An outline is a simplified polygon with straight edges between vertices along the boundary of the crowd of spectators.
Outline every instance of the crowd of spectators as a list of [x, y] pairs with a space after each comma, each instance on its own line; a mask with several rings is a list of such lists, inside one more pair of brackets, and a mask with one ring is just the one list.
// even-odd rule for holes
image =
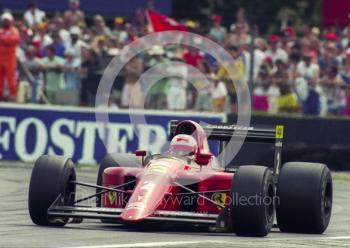
[[[223, 26], [221, 15], [211, 16], [211, 26], [206, 28], [196, 21], [186, 20], [184, 24], [190, 32], [198, 33], [217, 42], [229, 52], [234, 60], [233, 64], [221, 65], [206, 53], [195, 48], [175, 45], [165, 47], [155, 46], [133, 58], [123, 69], [122, 73], [116, 79], [109, 100], [110, 108], [125, 108], [129, 106], [136, 108], [209, 111], [222, 112], [237, 112], [237, 101], [236, 90], [232, 83], [232, 78], [242, 86], [252, 82], [252, 105], [254, 111], [277, 113], [298, 113], [317, 116], [334, 115], [341, 116], [350, 115], [350, 61], [350, 19], [348, 26], [342, 29], [336, 28], [321, 29], [306, 22], [300, 33], [295, 31], [292, 22], [286, 22], [273, 34], [260, 34], [258, 28], [250, 26], [247, 21], [243, 9], [239, 9], [229, 28]], [[88, 20], [79, 4], [79, 0], [70, 0], [68, 9], [63, 13], [56, 13], [50, 16], [39, 8], [35, 1], [31, 1], [23, 15], [15, 19], [6, 11], [1, 17], [2, 23], [8, 20], [18, 29], [19, 37], [16, 55], [23, 66], [28, 69], [33, 78], [29, 84], [27, 74], [20, 70], [16, 96], [13, 92], [13, 82], [7, 82], [9, 92], [1, 92], [0, 100], [24, 102], [32, 101], [30, 92], [34, 90], [38, 93], [34, 100], [41, 103], [83, 106], [94, 106], [97, 88], [103, 71], [114, 56], [118, 55], [123, 47], [148, 33], [146, 18], [141, 10], [135, 14], [135, 18], [127, 21], [122, 17], [115, 17], [112, 25], [107, 25], [103, 16], [97, 15]], [[166, 69], [169, 74], [178, 77], [163, 78], [145, 90], [143, 82], [137, 83], [144, 72], [155, 65], [171, 62], [184, 62], [196, 68], [199, 73], [206, 75], [207, 80], [202, 80], [201, 76], [190, 72], [186, 66], [170, 66]], [[0, 31], [0, 56], [5, 56], [2, 52], [6, 47], [3, 41], [4, 26]], [[0, 84], [13, 80], [6, 77], [0, 63]], [[253, 70], [250, 68], [251, 56], [254, 52]], [[257, 32], [252, 42], [252, 31]]]

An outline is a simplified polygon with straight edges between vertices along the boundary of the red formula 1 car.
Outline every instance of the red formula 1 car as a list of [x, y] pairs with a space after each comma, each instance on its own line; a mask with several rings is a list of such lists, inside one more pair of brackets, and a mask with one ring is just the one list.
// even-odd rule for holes
[[[29, 210], [32, 221], [36, 224], [47, 226], [62, 226], [70, 222], [80, 223], [83, 218], [100, 219], [104, 222], [114, 222], [138, 225], [154, 222], [193, 225], [201, 225], [234, 232], [238, 235], [251, 236], [266, 236], [273, 226], [275, 212], [277, 217], [277, 224], [281, 231], [286, 232], [321, 233], [325, 231], [330, 221], [332, 205], [332, 181], [329, 169], [323, 164], [292, 162], [280, 166], [283, 134], [283, 125], [272, 128], [246, 128], [228, 124], [207, 125], [202, 126], [192, 121], [171, 121], [170, 126], [171, 141], [169, 151], [165, 153], [148, 156], [145, 151], [137, 151], [133, 154], [107, 154], [101, 163], [96, 185], [77, 181], [74, 165], [70, 159], [56, 156], [42, 156], [36, 162], [32, 172], [29, 191]], [[217, 140], [221, 149], [229, 139], [246, 134], [245, 142], [262, 142], [275, 144], [275, 163], [270, 168], [256, 165], [222, 168], [219, 160], [209, 151], [208, 140]], [[76, 186], [93, 187], [97, 193], [77, 199]], [[96, 206], [90, 206], [83, 203], [96, 198]]]

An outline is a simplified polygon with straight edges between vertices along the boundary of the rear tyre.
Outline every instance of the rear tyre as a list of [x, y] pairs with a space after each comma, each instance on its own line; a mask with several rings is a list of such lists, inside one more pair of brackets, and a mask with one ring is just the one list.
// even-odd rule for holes
[[284, 164], [280, 173], [277, 189], [277, 211], [276, 213], [278, 225], [281, 231], [286, 232], [309, 233], [319, 234], [324, 232], [328, 226], [331, 217], [333, 190], [331, 174], [326, 165], [317, 163], [311, 163], [292, 162]]
[[74, 203], [75, 195], [75, 185], [68, 182], [76, 180], [76, 174], [73, 162], [70, 159], [59, 156], [53, 156], [45, 155], [38, 158], [32, 171], [29, 188], [28, 202], [29, 214], [34, 224], [45, 226], [63, 226], [68, 222], [68, 218], [50, 218], [47, 213], [48, 209], [61, 193], [64, 198], [64, 205], [71, 205]]
[[231, 221], [234, 232], [240, 236], [251, 236], [262, 237], [267, 235], [271, 229], [273, 224], [275, 209], [274, 203], [275, 187], [273, 177], [271, 172], [267, 167], [259, 166], [240, 166], [234, 175], [231, 193]]

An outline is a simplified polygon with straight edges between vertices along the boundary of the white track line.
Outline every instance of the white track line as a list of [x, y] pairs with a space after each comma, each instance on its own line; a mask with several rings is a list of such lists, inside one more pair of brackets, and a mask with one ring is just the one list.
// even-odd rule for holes
[[350, 239], [350, 236], [336, 236], [334, 237], [328, 237], [320, 238], [320, 239], [335, 240]]
[[194, 244], [209, 243], [223, 243], [227, 244], [229, 242], [221, 241], [205, 240], [201, 240], [199, 241], [183, 241], [163, 242], [156, 242], [136, 243], [123, 244], [107, 245], [101, 245], [85, 246], [65, 247], [66, 248], [130, 248], [136, 247], [134, 248], [141, 247], [155, 247], [174, 246], [182, 246]]
[[[106, 245], [99, 245], [85, 246], [63, 247], [61, 248], [131, 248], [136, 247], [134, 248], [147, 247], [145, 248], [152, 247], [176, 246], [182, 246], [196, 244], [207, 243], [205, 244], [212, 243], [216, 243], [227, 244], [231, 242], [219, 240], [199, 240], [197, 241], [177, 241], [161, 242], [157, 242], [135, 243], [122, 244]], [[283, 241], [302, 240], [306, 239], [313, 240], [311, 239], [316, 238], [319, 240], [337, 240], [350, 239], [350, 236], [335, 236], [331, 237], [302, 237], [280, 238], [274, 238], [260, 239], [260, 241], [270, 242], [271, 241]], [[241, 242], [244, 240], [237, 240]]]

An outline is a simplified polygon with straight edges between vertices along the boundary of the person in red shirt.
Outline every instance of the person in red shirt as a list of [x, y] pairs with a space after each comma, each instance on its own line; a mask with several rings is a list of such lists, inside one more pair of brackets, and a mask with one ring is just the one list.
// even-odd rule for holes
[[16, 65], [17, 67], [16, 54], [16, 48], [20, 41], [20, 37], [19, 32], [13, 25], [14, 20], [13, 16], [9, 13], [5, 12], [5, 13], [1, 15], [1, 20], [2, 26], [0, 29], [0, 100], [2, 100], [5, 82], [7, 83], [9, 90], [10, 96], [10, 100], [15, 100], [17, 92]]
[[183, 58], [184, 62], [195, 67], [198, 67], [201, 62], [203, 61], [204, 57], [204, 55], [197, 49], [193, 47], [189, 47], [187, 51], [186, 49], [183, 54]]

